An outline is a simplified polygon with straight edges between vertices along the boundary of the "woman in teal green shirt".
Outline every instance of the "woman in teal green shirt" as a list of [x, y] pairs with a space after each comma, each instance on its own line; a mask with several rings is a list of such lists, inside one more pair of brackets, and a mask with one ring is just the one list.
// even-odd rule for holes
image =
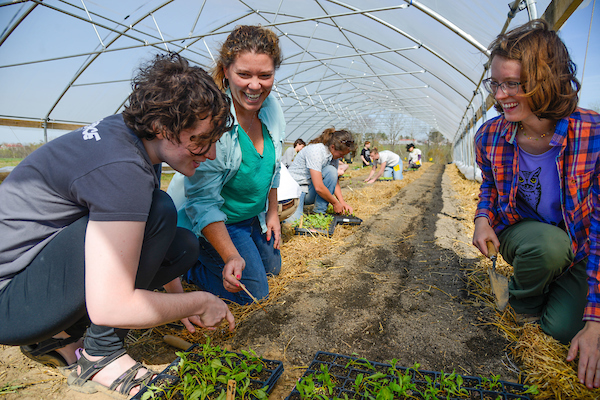
[[168, 190], [178, 207], [178, 225], [190, 228], [200, 239], [200, 260], [185, 276], [186, 280], [216, 295], [241, 304], [251, 303], [252, 299], [240, 288], [240, 281], [257, 298], [265, 298], [269, 292], [267, 274], [277, 275], [281, 268], [280, 241], [281, 231], [277, 209], [277, 188], [279, 184], [280, 158], [284, 136], [285, 124], [282, 110], [275, 98], [270, 95], [275, 73], [281, 62], [281, 53], [277, 36], [266, 28], [255, 26], [238, 26], [228, 37], [222, 47], [213, 74], [215, 80], [232, 100], [232, 113], [235, 118], [234, 128], [223, 135], [217, 143], [217, 155], [215, 160], [210, 160], [200, 165], [192, 177], [175, 176]]

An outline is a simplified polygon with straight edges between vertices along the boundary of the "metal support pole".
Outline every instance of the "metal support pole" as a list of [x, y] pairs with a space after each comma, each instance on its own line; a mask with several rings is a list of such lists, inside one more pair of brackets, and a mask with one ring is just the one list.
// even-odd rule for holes
[[473, 180], [476, 181], [476, 164], [475, 145], [474, 140], [476, 132], [476, 116], [475, 111], [473, 107], [471, 107], [472, 113], [473, 111], [472, 126], [472, 136], [470, 141], [472, 145], [472, 151], [471, 156], [473, 168]]
[[526, 0], [527, 8], [529, 16], [529, 19], [530, 21], [538, 18], [537, 14], [536, 1], [537, 0]]
[[46, 117], [43, 122], [44, 134], [44, 143], [47, 143], [48, 141], [47, 129], [48, 121], [48, 117]]

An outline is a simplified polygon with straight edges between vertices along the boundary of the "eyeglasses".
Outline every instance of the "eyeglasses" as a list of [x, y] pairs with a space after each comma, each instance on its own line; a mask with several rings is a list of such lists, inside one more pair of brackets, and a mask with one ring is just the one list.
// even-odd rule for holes
[[192, 156], [197, 157], [204, 156], [211, 150], [212, 146], [215, 142], [210, 142], [201, 152], [197, 153], [193, 152], [188, 148], [187, 149]]
[[347, 146], [354, 144], [354, 140], [350, 139], [351, 140], [342, 140], [341, 143]]
[[486, 90], [494, 96], [500, 87], [504, 93], [509, 96], [513, 96], [518, 93], [521, 82], [511, 81], [507, 81], [500, 83], [495, 81], [490, 78], [486, 78], [482, 82]]

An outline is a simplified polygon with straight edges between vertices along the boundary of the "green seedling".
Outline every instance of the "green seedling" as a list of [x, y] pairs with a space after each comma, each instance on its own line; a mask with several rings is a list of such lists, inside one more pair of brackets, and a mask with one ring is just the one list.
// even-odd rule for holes
[[[444, 373], [443, 371], [434, 378], [426, 373], [419, 372], [420, 364], [415, 363], [413, 367], [406, 369], [399, 369], [397, 358], [385, 362], [389, 365], [384, 372], [376, 370], [376, 365], [363, 358], [351, 359], [345, 367], [365, 372], [358, 373], [350, 388], [357, 393], [351, 398], [369, 400], [420, 399], [432, 400], [469, 398], [469, 392], [463, 385], [464, 381], [461, 375], [456, 374], [455, 370], [451, 373]], [[321, 364], [318, 370], [302, 378], [296, 386], [301, 399], [334, 400], [348, 400], [348, 395], [344, 393], [342, 398], [336, 397], [334, 391], [336, 387], [335, 378], [330, 375], [327, 364]], [[499, 392], [502, 388], [499, 375], [491, 375], [491, 378], [482, 378], [481, 389]], [[520, 394], [538, 394], [537, 387], [533, 384]], [[413, 383], [413, 377], [426, 382], [420, 387]], [[496, 398], [501, 399], [502, 395]]]
[[[336, 213], [335, 213], [332, 205], [330, 203], [327, 208], [326, 213], [329, 214], [336, 215]], [[338, 215], [349, 216], [354, 217], [355, 215], [346, 210], [340, 214]]]
[[292, 225], [294, 227], [299, 227], [301, 221], [302, 223], [302, 228], [310, 229], [327, 230], [331, 224], [333, 220], [333, 216], [326, 214], [304, 214], [301, 219], [295, 221]]
[[482, 385], [481, 383], [482, 389], [486, 390], [497, 391], [502, 389], [502, 385], [499, 381], [500, 379], [500, 375], [491, 375], [491, 378], [482, 377]]
[[533, 385], [527, 386], [529, 385], [525, 385], [523, 386], [527, 389], [524, 392], [518, 393], [522, 395], [527, 394], [531, 394], [535, 395], [539, 394], [539, 390], [537, 385]]
[[442, 371], [438, 382], [441, 394], [447, 399], [464, 396], [468, 396], [468, 392], [466, 389], [462, 388], [463, 380], [462, 376], [456, 374], [454, 369], [451, 374], [447, 374]]
[[375, 369], [373, 365], [369, 361], [364, 358], [357, 358], [359, 359], [354, 359], [349, 361], [346, 365], [346, 368], [353, 367], [359, 367], [364, 370], [373, 370]]
[[9, 383], [1, 387], [0, 388], [0, 395], [12, 393], [17, 393], [18, 390], [23, 388], [26, 386], [24, 385], [13, 385]]
[[268, 387], [257, 389], [251, 389], [251, 377], [260, 373], [265, 367], [264, 361], [251, 350], [247, 352], [243, 351], [241, 356], [227, 351], [217, 346], [211, 346], [207, 336], [207, 342], [191, 352], [176, 352], [180, 359], [176, 366], [171, 367], [171, 372], [179, 378], [178, 382], [166, 388], [151, 384], [142, 395], [141, 400], [160, 398], [168, 400], [182, 397], [191, 400], [223, 400], [226, 396], [226, 388], [229, 380], [236, 380], [236, 399], [266, 399]]

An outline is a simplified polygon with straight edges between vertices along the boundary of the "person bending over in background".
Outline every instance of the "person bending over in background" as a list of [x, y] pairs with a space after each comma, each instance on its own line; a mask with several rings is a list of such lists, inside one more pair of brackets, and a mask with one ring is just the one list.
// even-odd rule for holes
[[537, 316], [542, 330], [565, 344], [571, 342], [567, 360], [572, 362], [579, 351], [578, 378], [589, 388], [600, 387], [600, 242], [600, 115], [577, 107], [580, 86], [566, 46], [544, 20], [534, 20], [496, 38], [490, 46], [491, 72], [483, 85], [495, 97], [496, 107], [501, 115], [484, 123], [476, 135], [477, 161], [483, 176], [475, 219], [473, 243], [484, 255], [488, 255], [487, 242], [491, 242], [514, 269], [509, 285], [509, 303], [517, 313]]
[[[399, 155], [388, 150], [384, 150], [379, 152], [377, 148], [373, 148], [371, 152], [371, 158], [373, 162], [373, 166], [368, 178], [364, 180], [367, 183], [373, 183], [383, 175], [383, 177], [393, 177], [393, 180], [399, 180], [403, 179], [402, 171], [403, 169], [403, 163]], [[378, 163], [380, 166], [379, 171], [376, 173]]]
[[302, 191], [297, 209], [294, 214], [284, 222], [291, 223], [302, 217], [304, 204], [315, 204], [314, 213], [325, 213], [329, 204], [332, 204], [334, 212], [338, 214], [353, 212], [353, 208], [344, 201], [338, 179], [338, 167], [339, 159], [355, 149], [354, 141], [351, 133], [345, 130], [337, 130], [330, 128], [324, 131], [319, 137], [313, 140], [303, 149], [299, 152], [289, 169], [291, 175], [301, 187]]
[[238, 26], [223, 43], [213, 71], [213, 78], [232, 100], [232, 112], [235, 118], [234, 126], [217, 143], [217, 159], [201, 164], [192, 177], [175, 176], [168, 190], [179, 207], [179, 225], [190, 229], [199, 237], [200, 249], [199, 263], [184, 276], [187, 281], [221, 297], [240, 304], [251, 304], [253, 299], [241, 290], [240, 281], [258, 300], [267, 297], [269, 292], [267, 274], [277, 275], [281, 268], [280, 242], [281, 228], [278, 213], [277, 189], [280, 182], [280, 159], [285, 129], [284, 115], [276, 98], [270, 94], [274, 81], [275, 71], [281, 63], [282, 57], [277, 36], [271, 30], [258, 26]]
[[296, 139], [293, 145], [294, 146], [289, 147], [284, 153], [281, 159], [281, 163], [287, 168], [292, 164], [294, 158], [299, 151], [306, 146], [306, 143], [301, 139]]
[[[158, 56], [142, 68], [133, 82], [133, 90], [123, 113], [108, 117], [46, 143], [23, 160], [0, 185], [0, 338], [2, 344], [21, 345], [22, 353], [49, 366], [73, 366], [63, 370], [72, 389], [86, 393], [113, 390], [128, 398], [154, 376], [126, 353], [123, 341], [128, 329], [146, 329], [180, 319], [192, 333], [194, 329], [192, 323], [202, 327], [214, 327], [225, 318], [233, 331], [234, 319], [226, 304], [215, 296], [205, 292], [184, 293], [179, 279], [196, 261], [199, 246], [193, 232], [176, 227], [176, 210], [170, 197], [160, 190], [160, 168], [163, 161], [184, 175], [192, 175], [199, 164], [215, 157], [215, 141], [232, 125], [228, 99], [201, 68], [189, 66], [186, 60], [175, 54]], [[75, 351], [78, 346], [84, 346], [78, 361]], [[170, 293], [154, 292], [162, 286]]]

